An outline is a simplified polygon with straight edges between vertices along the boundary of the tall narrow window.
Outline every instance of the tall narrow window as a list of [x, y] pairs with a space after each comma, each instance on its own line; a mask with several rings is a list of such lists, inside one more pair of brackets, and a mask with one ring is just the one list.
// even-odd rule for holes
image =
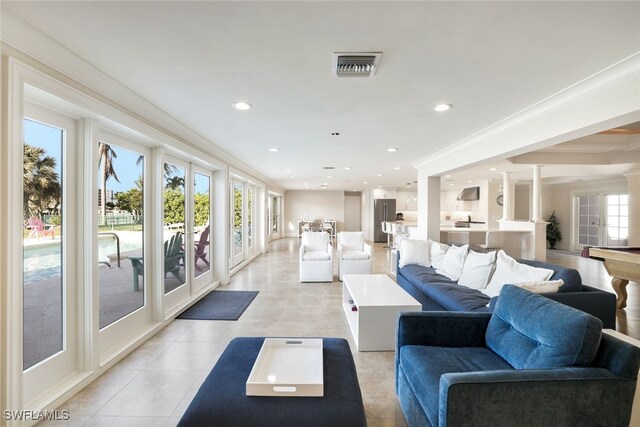
[[248, 248], [252, 248], [252, 204], [253, 188], [248, 186], [247, 197], [247, 224], [248, 244]]
[[185, 184], [185, 168], [168, 163], [164, 163], [164, 221], [163, 244], [162, 252], [164, 256], [164, 285], [165, 293], [170, 292], [185, 283], [185, 234], [186, 226], [185, 217], [186, 213]]
[[67, 242], [63, 242], [62, 224], [63, 207], [63, 148], [64, 134], [63, 130], [25, 118], [24, 123], [23, 156], [23, 215], [24, 219], [23, 242], [23, 312], [24, 318], [23, 355], [23, 368], [27, 369], [63, 350], [65, 345], [63, 314], [65, 283], [63, 264], [63, 256]]
[[236, 256], [242, 254], [243, 250], [243, 199], [243, 184], [236, 182], [233, 186], [233, 255]]
[[272, 207], [272, 233], [275, 234], [279, 233], [279, 228], [280, 206], [280, 197], [276, 196], [275, 195], [272, 199], [273, 206]]
[[209, 176], [194, 172], [194, 232], [197, 233], [194, 242], [194, 260], [195, 266], [194, 277], [198, 277], [206, 272], [210, 270], [211, 252], [211, 244], [210, 244], [212, 233], [209, 215], [211, 210], [211, 184]]
[[628, 220], [629, 216], [628, 209], [628, 195], [606, 195], [607, 210], [606, 215], [607, 246], [624, 246], [628, 245]]
[[99, 230], [98, 257], [99, 267], [100, 307], [99, 324], [101, 329], [144, 306], [145, 302], [144, 294], [145, 276], [147, 269], [145, 265], [144, 242], [144, 155], [137, 152], [103, 142], [99, 142], [99, 161], [97, 173], [99, 186], [96, 190], [98, 194]]

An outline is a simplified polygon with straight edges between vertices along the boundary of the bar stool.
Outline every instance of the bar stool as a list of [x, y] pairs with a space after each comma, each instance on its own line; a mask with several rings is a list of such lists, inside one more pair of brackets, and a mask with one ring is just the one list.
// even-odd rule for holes
[[486, 233], [485, 244], [478, 244], [474, 246], [484, 249], [501, 249], [504, 244], [504, 231], [487, 231]]
[[382, 228], [382, 232], [387, 234], [387, 245], [383, 246], [383, 248], [390, 248], [390, 236], [391, 238], [390, 231], [390, 224], [387, 222], [382, 222], [381, 224]]

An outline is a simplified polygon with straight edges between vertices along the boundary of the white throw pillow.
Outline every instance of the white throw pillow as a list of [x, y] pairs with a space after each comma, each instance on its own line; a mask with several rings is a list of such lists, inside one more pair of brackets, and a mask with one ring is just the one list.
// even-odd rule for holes
[[484, 289], [487, 285], [493, 269], [495, 267], [496, 253], [495, 251], [487, 253], [480, 253], [470, 250], [464, 262], [462, 273], [458, 282], [461, 285], [474, 289]]
[[443, 259], [445, 255], [449, 248], [449, 246], [435, 241], [429, 240], [430, 248], [430, 252], [429, 253], [431, 265], [434, 268], [440, 268]]
[[457, 247], [453, 246], [448, 249], [442, 261], [440, 268], [436, 270], [437, 273], [445, 276], [452, 280], [458, 280], [462, 273], [465, 260], [468, 250], [468, 245]]
[[506, 284], [514, 284], [535, 281], [546, 281], [554, 274], [553, 270], [535, 267], [519, 263], [514, 259], [506, 254], [502, 249], [497, 254], [496, 268], [489, 284], [482, 292], [491, 297], [499, 295], [501, 288]]
[[429, 245], [427, 240], [417, 240], [404, 238], [400, 242], [400, 254], [399, 267], [401, 268], [406, 265], [415, 264], [427, 267], [431, 266], [429, 254]]
[[524, 289], [526, 289], [534, 293], [538, 293], [540, 294], [545, 293], [549, 293], [558, 292], [559, 289], [565, 282], [561, 279], [557, 280], [549, 281], [537, 281], [518, 283], [516, 285]]

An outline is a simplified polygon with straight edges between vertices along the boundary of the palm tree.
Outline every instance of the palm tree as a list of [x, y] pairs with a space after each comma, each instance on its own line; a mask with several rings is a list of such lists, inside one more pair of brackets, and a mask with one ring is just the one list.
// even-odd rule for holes
[[113, 148], [108, 144], [101, 142], [99, 144], [99, 166], [102, 165], [102, 180], [101, 203], [101, 214], [106, 224], [106, 193], [107, 189], [106, 184], [108, 179], [112, 177], [118, 182], [120, 182], [113, 165], [113, 159], [117, 158], [117, 154]]
[[[177, 166], [168, 163], [164, 163], [164, 174], [166, 179], [169, 179], [173, 173], [177, 172], [178, 170]], [[144, 155], [140, 155], [136, 161], [136, 165], [139, 166], [143, 163], [144, 159]]]
[[173, 190], [178, 190], [181, 188], [179, 187], [184, 187], [184, 178], [182, 177], [176, 176], [172, 176], [174, 177], [166, 178], [167, 184], [166, 182], [165, 188]]
[[46, 206], [53, 202], [58, 206], [60, 203], [61, 187], [58, 174], [55, 172], [56, 162], [56, 158], [46, 155], [46, 150], [40, 147], [24, 144], [23, 165], [23, 189], [24, 194], [23, 203], [23, 208], [24, 214], [27, 218], [33, 214], [40, 216]]

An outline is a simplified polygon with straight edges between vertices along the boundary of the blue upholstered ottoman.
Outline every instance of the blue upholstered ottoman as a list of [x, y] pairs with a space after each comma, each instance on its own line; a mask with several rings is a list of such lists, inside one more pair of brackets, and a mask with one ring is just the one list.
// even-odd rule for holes
[[270, 426], [354, 426], [366, 426], [365, 413], [354, 363], [348, 343], [345, 339], [331, 338], [323, 338], [324, 397], [268, 397], [246, 396], [246, 382], [265, 338], [250, 338], [236, 338], [232, 340], [202, 385], [180, 421], [178, 426], [213, 426], [217, 427]]

